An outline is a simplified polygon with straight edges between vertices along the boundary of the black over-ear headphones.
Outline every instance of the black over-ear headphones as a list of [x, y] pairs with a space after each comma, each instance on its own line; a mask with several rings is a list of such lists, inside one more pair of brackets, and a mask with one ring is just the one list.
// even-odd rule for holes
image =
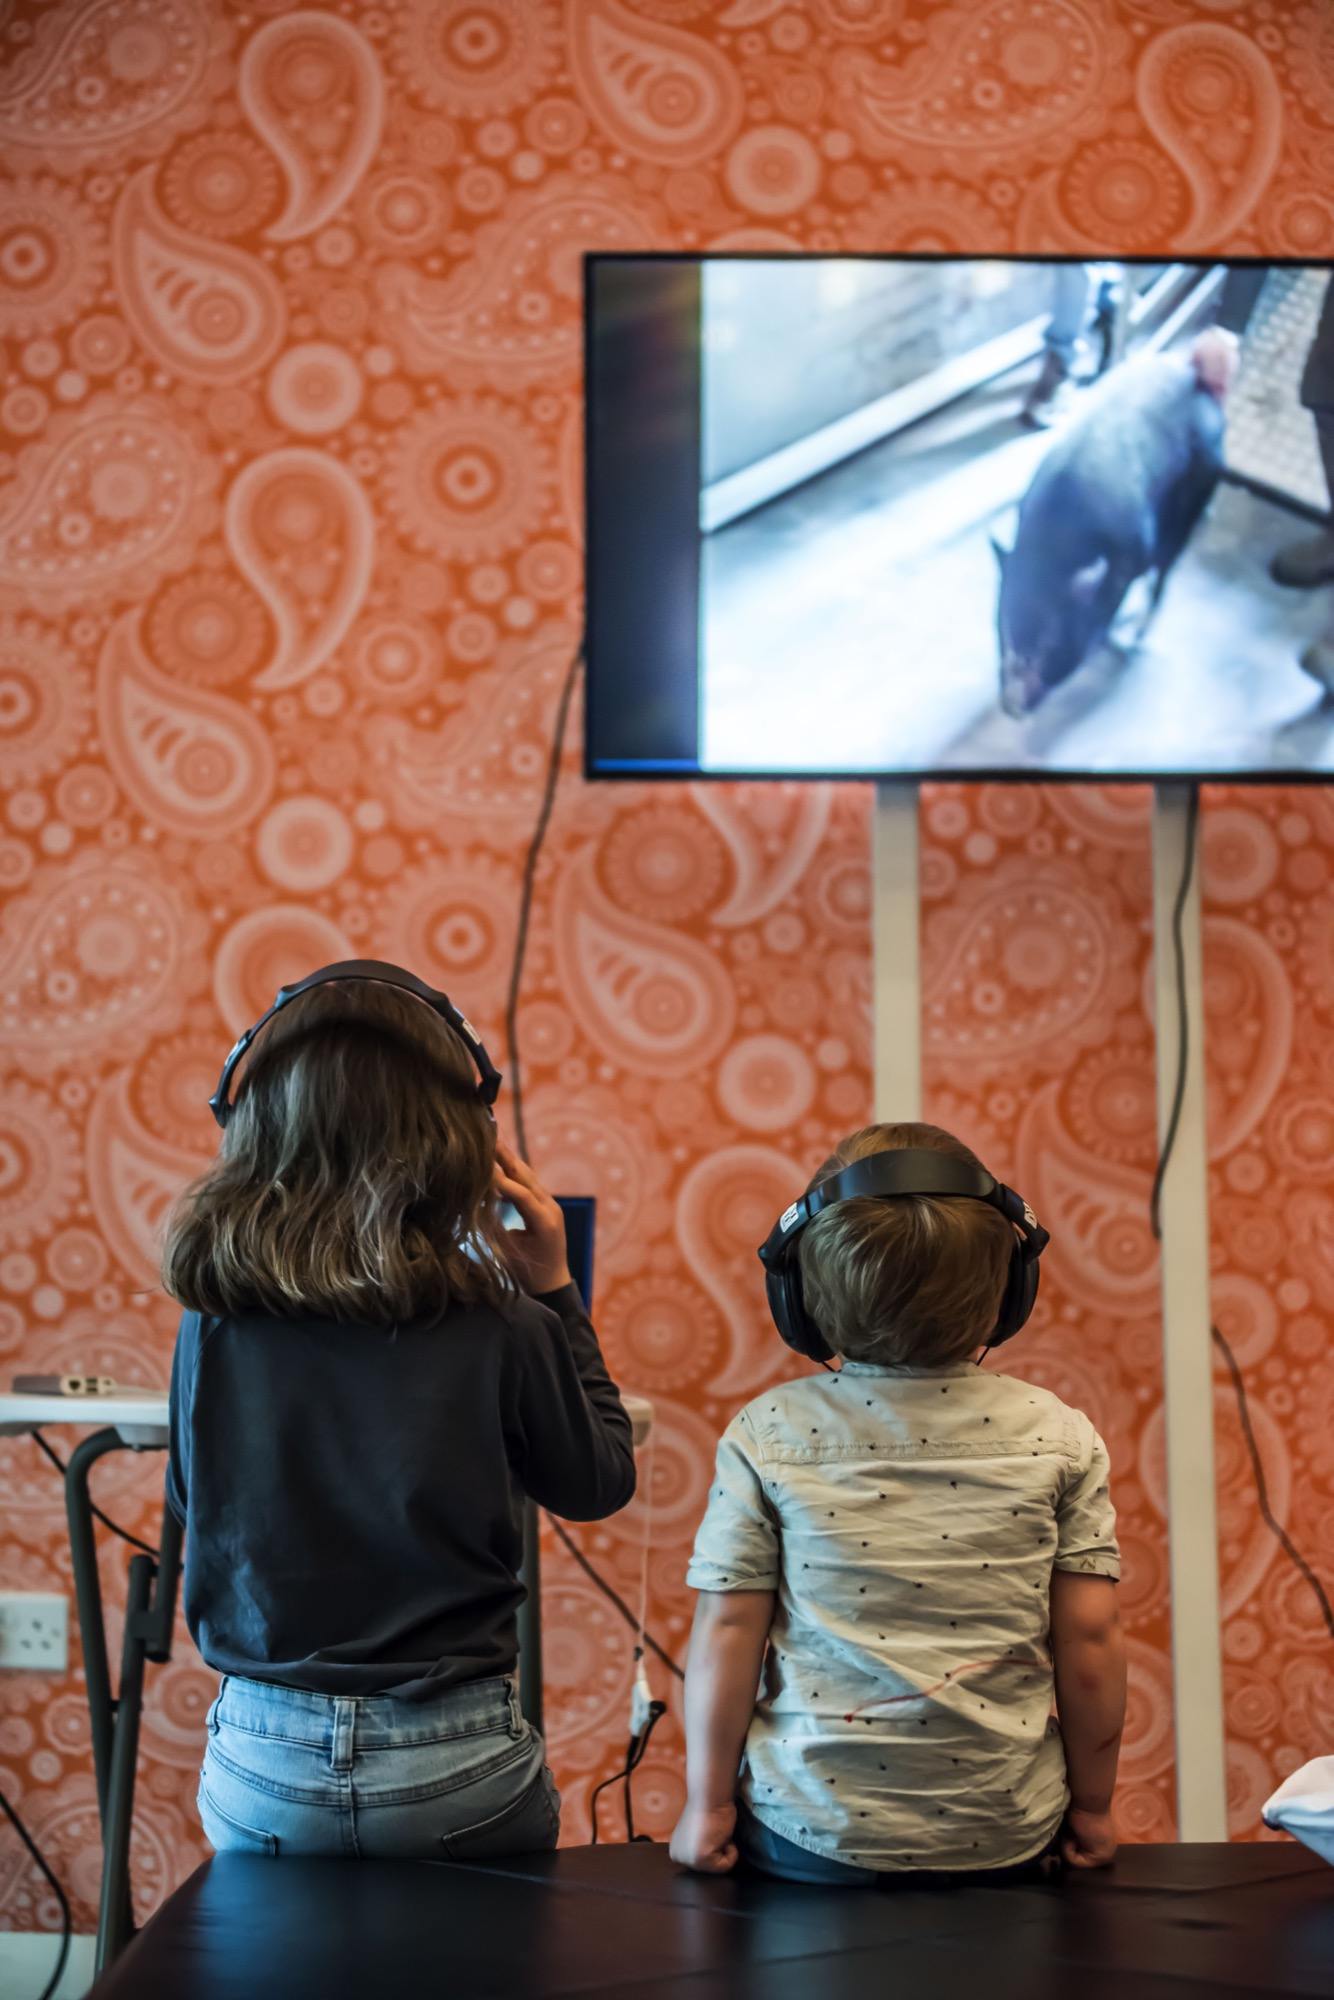
[[814, 1216], [833, 1204], [856, 1198], [891, 1199], [910, 1195], [963, 1197], [983, 1201], [1003, 1215], [1017, 1231], [997, 1320], [986, 1346], [997, 1346], [1017, 1333], [1029, 1319], [1039, 1290], [1039, 1259], [1050, 1238], [1024, 1199], [981, 1168], [933, 1151], [902, 1149], [878, 1153], [856, 1162], [817, 1185], [784, 1211], [758, 1253], [765, 1269], [768, 1304], [777, 1329], [787, 1345], [810, 1360], [829, 1361], [833, 1352], [805, 1308], [798, 1250], [800, 1236]]
[[300, 995], [329, 982], [365, 981], [394, 987], [425, 1003], [460, 1037], [478, 1069], [477, 1097], [489, 1107], [494, 1103], [502, 1081], [501, 1073], [493, 1064], [475, 1029], [444, 995], [404, 969], [385, 962], [369, 960], [354, 960], [331, 964], [280, 990], [267, 1011], [241, 1035], [226, 1058], [216, 1090], [208, 1102], [218, 1124], [225, 1128], [233, 1108], [229, 1089], [236, 1066], [261, 1030], [285, 1006]]

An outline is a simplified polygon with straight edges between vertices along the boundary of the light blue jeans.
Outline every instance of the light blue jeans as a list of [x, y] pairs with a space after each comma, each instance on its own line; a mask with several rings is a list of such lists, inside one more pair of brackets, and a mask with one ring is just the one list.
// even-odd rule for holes
[[204, 1832], [216, 1850], [268, 1854], [470, 1860], [552, 1848], [558, 1837], [560, 1800], [546, 1762], [542, 1738], [522, 1719], [512, 1679], [492, 1678], [455, 1687], [426, 1702], [406, 1702], [387, 1696], [333, 1697], [226, 1675], [207, 1717], [208, 1740], [197, 1801]]

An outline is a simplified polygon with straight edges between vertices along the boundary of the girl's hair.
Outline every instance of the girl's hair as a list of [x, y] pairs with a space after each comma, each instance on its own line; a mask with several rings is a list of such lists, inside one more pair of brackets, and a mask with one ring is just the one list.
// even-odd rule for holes
[[[1001, 1213], [973, 1198], [905, 1195], [889, 1201], [863, 1197], [838, 1202], [816, 1215], [804, 1232], [798, 1249], [805, 1306], [830, 1346], [848, 1358], [890, 1365], [939, 1366], [966, 1359], [994, 1330], [1016, 1234]], [[979, 1167], [975, 1153], [951, 1134], [930, 1124], [877, 1124], [848, 1135], [812, 1178], [812, 1188], [853, 1163], [892, 1149], [928, 1150]]]
[[264, 1029], [244, 1069], [217, 1160], [180, 1198], [168, 1223], [162, 1265], [165, 1288], [183, 1305], [210, 1316], [250, 1312], [391, 1324], [439, 1315], [451, 1302], [500, 1301], [511, 1289], [492, 1184], [496, 1127], [476, 1093], [476, 1073], [461, 1040], [426, 1004], [392, 987], [361, 982], [334, 982], [297, 997]]

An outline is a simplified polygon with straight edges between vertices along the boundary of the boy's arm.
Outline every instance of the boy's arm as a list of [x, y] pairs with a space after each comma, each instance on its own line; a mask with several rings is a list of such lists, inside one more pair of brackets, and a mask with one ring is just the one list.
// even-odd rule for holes
[[670, 1851], [673, 1861], [704, 1872], [728, 1872], [735, 1864], [736, 1786], [746, 1735], [754, 1710], [762, 1665], [777, 1596], [773, 1590], [704, 1591], [699, 1594], [688, 1656], [685, 1689], [687, 1803], [672, 1836]]
[[1109, 1578], [1055, 1569], [1051, 1581], [1051, 1637], [1059, 1724], [1064, 1744], [1071, 1800], [1062, 1837], [1062, 1857], [1074, 1867], [1105, 1866], [1114, 1858], [1117, 1844], [1110, 1813], [1126, 1706], [1126, 1665], [1114, 1582]]

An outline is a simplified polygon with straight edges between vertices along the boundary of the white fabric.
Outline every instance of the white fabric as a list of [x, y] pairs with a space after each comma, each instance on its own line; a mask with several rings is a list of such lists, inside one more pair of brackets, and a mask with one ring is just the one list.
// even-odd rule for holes
[[1264, 1805], [1262, 1815], [1265, 1825], [1289, 1833], [1330, 1864], [1334, 1866], [1334, 1755], [1313, 1759], [1291, 1774]]
[[746, 1746], [741, 1795], [765, 1826], [814, 1853], [884, 1870], [971, 1869], [1009, 1865], [1040, 1851], [1059, 1825], [1068, 1797], [1063, 1749], [1054, 1721], [1048, 1598], [1053, 1567], [1115, 1580], [1120, 1569], [1105, 1449], [1089, 1419], [1039, 1387], [965, 1364], [925, 1371], [847, 1362], [840, 1372], [784, 1383], [757, 1396], [727, 1427], [687, 1579], [696, 1590], [775, 1590], [777, 1598], [764, 1679]]

